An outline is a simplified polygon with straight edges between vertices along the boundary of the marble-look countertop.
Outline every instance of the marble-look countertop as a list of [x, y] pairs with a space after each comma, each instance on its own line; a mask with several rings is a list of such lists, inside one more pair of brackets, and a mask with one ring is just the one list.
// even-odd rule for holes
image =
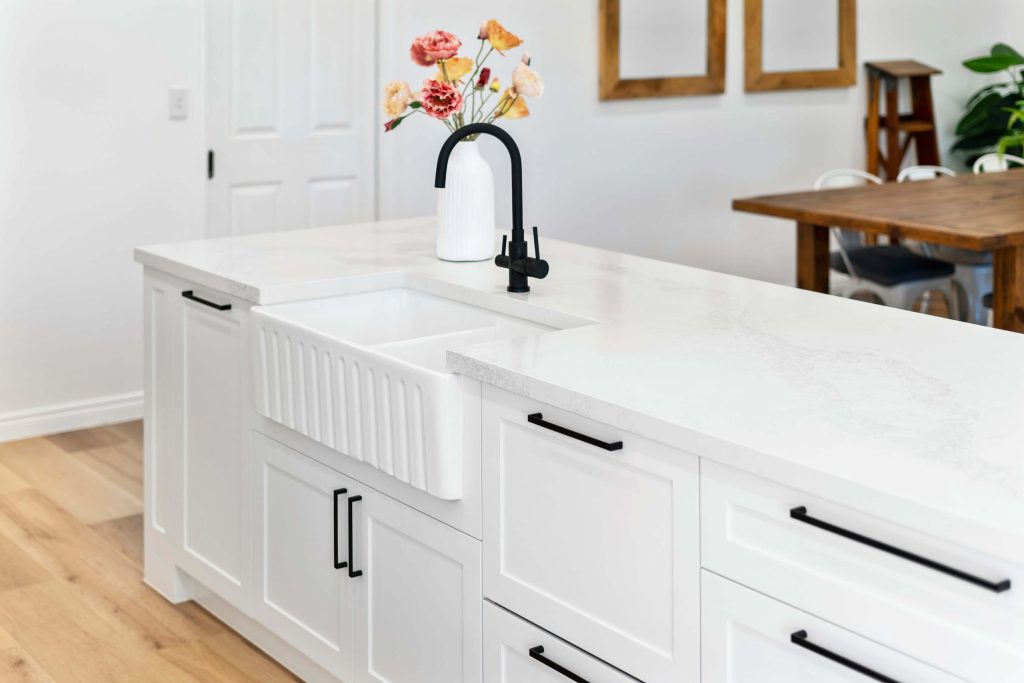
[[464, 299], [511, 312], [540, 308], [550, 316], [583, 317], [599, 323], [530, 337], [449, 350], [449, 369], [759, 475], [810, 486], [821, 476], [850, 500], [909, 501], [950, 521], [950, 533], [978, 545], [999, 544], [1001, 554], [1024, 563], [1024, 336], [545, 238], [540, 245], [552, 271], [527, 294], [507, 294], [507, 272], [489, 263], [445, 263], [434, 257], [434, 219], [415, 219], [159, 245], [136, 249], [137, 262], [262, 305], [350, 292], [354, 280], [399, 274], [432, 282], [435, 288], [458, 288]]

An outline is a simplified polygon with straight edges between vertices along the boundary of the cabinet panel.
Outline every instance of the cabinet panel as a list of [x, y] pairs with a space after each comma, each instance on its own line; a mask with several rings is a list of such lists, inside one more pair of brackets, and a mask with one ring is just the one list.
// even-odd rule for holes
[[[484, 421], [484, 527], [485, 595], [495, 602], [565, 638], [598, 657], [647, 682], [697, 680], [698, 582], [698, 469], [696, 457], [523, 398], [485, 386]], [[622, 449], [611, 451], [528, 421], [528, 415], [538, 412], [545, 422], [606, 442], [623, 442]]]
[[556, 666], [591, 683], [636, 683], [634, 679], [496, 605], [485, 600], [484, 607], [484, 683], [566, 683], [571, 679]]
[[481, 611], [480, 542], [373, 490], [366, 488], [352, 510], [357, 529], [352, 568], [363, 573], [352, 580], [357, 581], [357, 683], [475, 683], [481, 677]]
[[[250, 469], [242, 422], [245, 406], [250, 406], [245, 375], [244, 314], [235, 308], [223, 311], [185, 300], [182, 318], [184, 349], [183, 355], [184, 397], [184, 547], [183, 568], [195, 578], [246, 612], [250, 611], [249, 596], [252, 559], [248, 501]], [[218, 300], [226, 297], [207, 293], [208, 298]]]
[[176, 601], [188, 598], [177, 581], [175, 564], [182, 542], [183, 415], [182, 410], [183, 372], [181, 315], [182, 301], [179, 283], [147, 271], [144, 289], [145, 353], [144, 514], [145, 580], [169, 599]]
[[[702, 563], [710, 570], [832, 622], [965, 678], [985, 681], [1024, 680], [1024, 569], [990, 555], [999, 548], [973, 549], [952, 544], [891, 519], [886, 519], [714, 463], [702, 463], [701, 499]], [[868, 544], [875, 542], [990, 582], [988, 588]], [[1010, 581], [1004, 590], [991, 589], [1003, 581]], [[861, 541], [842, 535], [854, 533]]]
[[[708, 572], [702, 571], [702, 683], [865, 683], [873, 678], [853, 668], [859, 666], [886, 677], [873, 679], [920, 683], [951, 683], [962, 680], [881, 645]], [[845, 663], [830, 659], [829, 654], [842, 658]], [[794, 633], [804, 646], [794, 642]]]
[[255, 474], [257, 568], [256, 574], [258, 590], [253, 613], [260, 622], [320, 665], [345, 681], [353, 681], [354, 639], [354, 621], [353, 582], [348, 578], [347, 568], [334, 566], [347, 561], [347, 526], [346, 495], [352, 491], [353, 482], [336, 472], [259, 434], [254, 434]]

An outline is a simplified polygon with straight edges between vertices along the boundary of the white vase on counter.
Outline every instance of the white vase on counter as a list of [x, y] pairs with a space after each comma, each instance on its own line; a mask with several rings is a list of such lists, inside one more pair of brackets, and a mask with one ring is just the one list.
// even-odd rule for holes
[[480, 153], [478, 141], [461, 141], [455, 147], [448, 161], [446, 187], [438, 190], [438, 223], [437, 252], [438, 258], [448, 261], [481, 261], [491, 259], [495, 254], [496, 242], [493, 174], [489, 165]]

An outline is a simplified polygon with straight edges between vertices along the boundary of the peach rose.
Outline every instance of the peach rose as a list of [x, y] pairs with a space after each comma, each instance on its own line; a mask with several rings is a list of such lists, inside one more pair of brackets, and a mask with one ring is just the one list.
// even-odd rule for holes
[[423, 111], [433, 118], [445, 119], [463, 110], [463, 97], [453, 86], [447, 83], [435, 80], [425, 80], [420, 95], [420, 101]]
[[393, 81], [386, 84], [385, 88], [384, 111], [386, 115], [392, 118], [400, 116], [414, 99], [414, 97], [408, 84], [401, 81]]
[[441, 30], [436, 30], [415, 39], [410, 48], [410, 55], [414, 62], [421, 66], [431, 66], [440, 60], [450, 59], [456, 55], [462, 43], [454, 34]]
[[513, 86], [516, 92], [527, 97], [540, 97], [543, 93], [544, 86], [540, 75], [530, 67], [525, 60], [517, 65], [513, 71], [512, 76]]

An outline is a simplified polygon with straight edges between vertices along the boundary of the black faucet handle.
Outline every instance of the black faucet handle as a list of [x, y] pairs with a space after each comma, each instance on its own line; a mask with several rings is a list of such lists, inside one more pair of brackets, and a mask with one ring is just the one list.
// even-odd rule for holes
[[501, 256], [505, 256], [507, 252], [507, 248], [508, 236], [505, 234], [502, 235], [502, 239]]
[[537, 226], [533, 226], [534, 255], [535, 258], [540, 259], [539, 243], [538, 230]]

